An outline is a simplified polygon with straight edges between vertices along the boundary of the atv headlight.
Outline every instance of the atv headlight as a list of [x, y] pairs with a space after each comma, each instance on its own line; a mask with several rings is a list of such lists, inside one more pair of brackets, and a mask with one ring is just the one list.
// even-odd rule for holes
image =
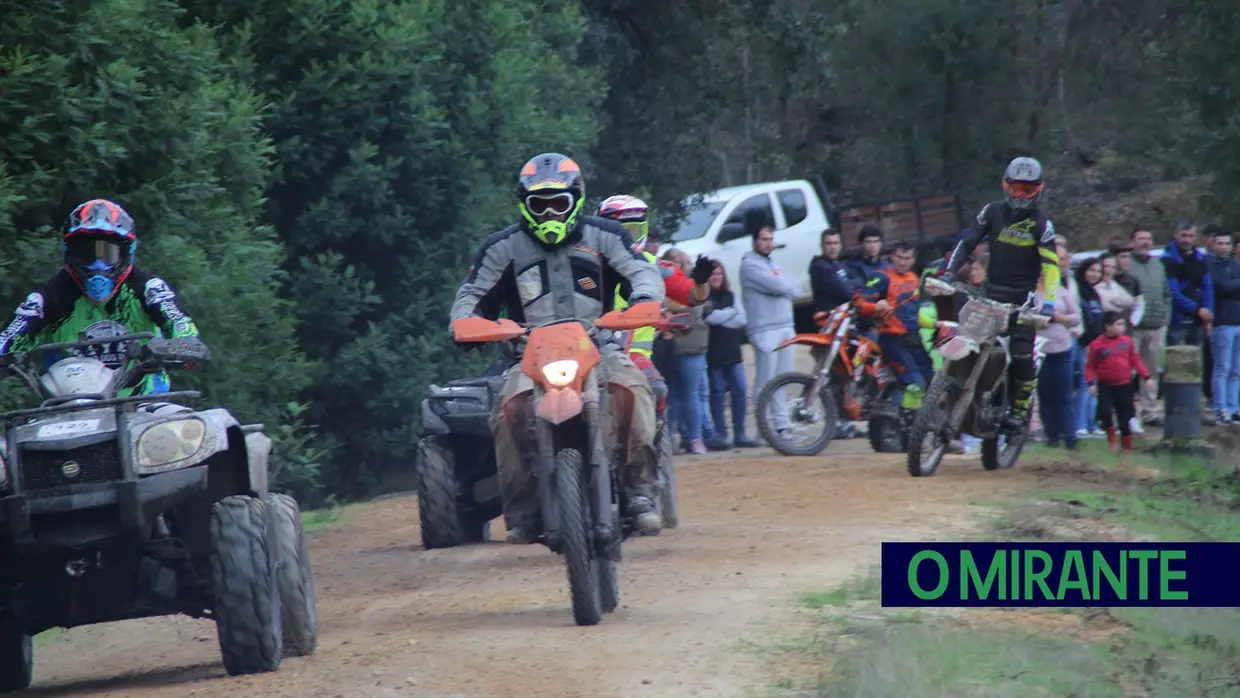
[[572, 359], [565, 359], [550, 362], [544, 365], [542, 369], [543, 374], [548, 383], [554, 387], [564, 387], [570, 384], [576, 376], [579, 365], [577, 360]]
[[137, 464], [140, 468], [158, 466], [188, 458], [194, 455], [203, 445], [206, 430], [204, 422], [196, 417], [161, 423], [148, 428], [140, 437], [137, 443]]

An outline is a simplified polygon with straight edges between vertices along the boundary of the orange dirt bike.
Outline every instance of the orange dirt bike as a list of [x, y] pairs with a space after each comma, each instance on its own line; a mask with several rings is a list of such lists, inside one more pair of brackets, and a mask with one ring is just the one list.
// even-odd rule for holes
[[[810, 456], [821, 452], [835, 436], [840, 414], [852, 421], [871, 420], [871, 440], [892, 430], [874, 422], [873, 407], [891, 396], [897, 386], [894, 373], [884, 360], [877, 343], [853, 331], [857, 311], [851, 301], [814, 315], [820, 329], [817, 333], [798, 334], [780, 344], [777, 349], [795, 345], [809, 345], [814, 362], [813, 373], [789, 372], [774, 377], [761, 391], [757, 399], [756, 419], [761, 435], [776, 450], [785, 455]], [[780, 389], [797, 396], [789, 401], [788, 428], [776, 430], [772, 413]], [[797, 437], [806, 431], [809, 439], [803, 443]]]
[[[454, 338], [462, 342], [494, 342], [511, 340], [528, 335], [519, 370], [534, 381], [532, 426], [537, 443], [534, 463], [543, 527], [541, 542], [565, 559], [574, 619], [578, 625], [597, 625], [603, 613], [614, 612], [619, 600], [615, 563], [621, 560], [621, 542], [633, 533], [624, 492], [619, 482], [616, 464], [623, 455], [625, 424], [610, 423], [611, 416], [628, 414], [622, 403], [633, 401], [626, 389], [607, 383], [600, 369], [599, 330], [623, 331], [662, 325], [659, 302], [641, 302], [620, 311], [612, 311], [594, 321], [571, 319], [554, 321], [536, 326], [523, 326], [505, 318], [497, 321], [476, 317], [453, 321]], [[608, 405], [614, 401], [622, 404], [616, 410]]]

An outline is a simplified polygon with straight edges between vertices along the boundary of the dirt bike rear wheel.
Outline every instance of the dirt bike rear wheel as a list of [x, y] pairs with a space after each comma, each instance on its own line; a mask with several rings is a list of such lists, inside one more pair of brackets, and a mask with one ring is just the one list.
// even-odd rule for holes
[[[924, 477], [934, 475], [948, 445], [941, 432], [956, 391], [956, 380], [945, 373], [936, 373], [925, 396], [908, 435], [907, 442], [907, 472], [914, 477]], [[929, 452], [926, 451], [926, 443], [932, 439], [932, 446]]]
[[[795, 391], [799, 385], [802, 401], [814, 383], [814, 377], [805, 373], [789, 372], [774, 377], [761, 390], [757, 399], [755, 417], [761, 436], [777, 451], [784, 455], [797, 456], [812, 456], [821, 452], [835, 436], [838, 419], [838, 406], [829, 383], [820, 386], [816, 402], [822, 411], [823, 428], [820, 434], [806, 446], [790, 443], [787, 436], [781, 436], [772, 424], [769, 409], [777, 391], [785, 388]], [[794, 416], [788, 415], [791, 422]]]
[[662, 528], [673, 529], [677, 527], [679, 522], [677, 481], [675, 467], [673, 438], [669, 425], [665, 422], [662, 426], [656, 451], [658, 460], [657, 464], [659, 485], [659, 494], [657, 502], [658, 510], [663, 522]]
[[902, 432], [902, 426], [899, 418], [888, 415], [872, 415], [867, 424], [868, 436], [871, 447], [877, 453], [899, 453], [906, 452], [908, 446], [907, 435]]
[[1027, 420], [1025, 425], [1018, 433], [1007, 438], [1004, 448], [1000, 449], [998, 436], [984, 439], [982, 443], [981, 452], [983, 468], [988, 471], [1008, 469], [1015, 465], [1027, 439], [1030, 427]]
[[599, 572], [590, 537], [590, 522], [586, 505], [587, 493], [583, 485], [581, 453], [574, 449], [563, 449], [557, 453], [553, 479], [553, 494], [559, 514], [560, 553], [565, 557], [574, 619], [577, 625], [588, 626], [597, 625], [601, 620], [603, 610], [600, 595]]

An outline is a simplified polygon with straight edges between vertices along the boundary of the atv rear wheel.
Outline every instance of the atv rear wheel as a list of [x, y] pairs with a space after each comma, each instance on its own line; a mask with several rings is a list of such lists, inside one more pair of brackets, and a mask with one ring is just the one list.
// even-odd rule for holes
[[24, 690], [31, 685], [33, 674], [33, 643], [30, 635], [13, 632], [0, 633], [0, 693], [9, 693]]
[[291, 497], [283, 494], [271, 494], [268, 499], [268, 514], [275, 517], [276, 538], [273, 542], [277, 561], [275, 573], [281, 601], [283, 650], [285, 656], [308, 656], [315, 652], [317, 645], [317, 610], [310, 556], [297, 501]]
[[213, 505], [210, 519], [211, 563], [214, 597], [213, 609], [223, 662], [227, 673], [232, 676], [276, 671], [282, 659], [282, 638], [280, 596], [276, 586], [268, 535], [268, 511], [263, 501], [243, 494], [223, 498]]
[[590, 536], [590, 522], [586, 506], [586, 493], [582, 481], [582, 456], [575, 449], [563, 449], [557, 453], [553, 481], [553, 491], [559, 516], [560, 551], [566, 563], [574, 619], [577, 625], [589, 626], [596, 625], [601, 621], [602, 609], [600, 594], [599, 574]]
[[679, 522], [677, 481], [675, 467], [673, 437], [669, 426], [665, 421], [660, 432], [657, 450], [657, 464], [659, 485], [658, 512], [662, 519], [662, 528], [669, 529], [677, 528]]
[[419, 441], [415, 465], [420, 524], [423, 547], [427, 549], [455, 547], [467, 542], [466, 529], [458, 508], [459, 484], [456, 477], [453, 452], [432, 435]]

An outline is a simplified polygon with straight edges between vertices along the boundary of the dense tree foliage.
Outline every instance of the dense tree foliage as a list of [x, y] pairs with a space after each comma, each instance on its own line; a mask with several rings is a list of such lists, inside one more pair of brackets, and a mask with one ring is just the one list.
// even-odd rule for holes
[[[1204, 212], [1239, 217], [1240, 137], [1234, 30], [1240, 26], [1240, 8], [1204, 0], [870, 1], [748, 0], [640, 2], [633, 0], [182, 0], [23, 0], [7, 4], [0, 38], [0, 302], [6, 310], [58, 267], [57, 231], [72, 206], [88, 197], [114, 197], [135, 214], [142, 240], [138, 261], [179, 287], [219, 360], [204, 377], [179, 377], [246, 419], [267, 421], [278, 440], [281, 484], [312, 500], [365, 494], [408, 472], [425, 385], [476, 370], [488, 357], [460, 353], [446, 338], [447, 307], [481, 237], [515, 220], [514, 177], [524, 159], [545, 149], [569, 153], [586, 164], [591, 200], [622, 190], [646, 196], [665, 208], [689, 193], [751, 181], [823, 175], [840, 203], [952, 191], [974, 204], [994, 195], [1001, 166], [1013, 154], [1031, 152], [1048, 164], [1056, 210], [1104, 201], [1158, 182], [1203, 175], [1216, 186]], [[10, 405], [24, 398], [10, 381], [0, 398]], [[1060, 229], [1090, 235], [1064, 213]]]
[[[216, 350], [214, 367], [203, 377], [178, 376], [176, 380], [206, 389], [213, 399], [227, 403], [240, 418], [279, 424], [286, 416], [284, 407], [306, 386], [308, 376], [295, 340], [294, 305], [280, 298], [282, 246], [262, 216], [262, 194], [270, 178], [270, 143], [261, 132], [260, 99], [233, 76], [229, 58], [221, 53], [211, 30], [201, 27], [178, 29], [176, 4], [160, 0], [85, 0], [78, 2], [21, 3], [7, 7], [0, 31], [0, 223], [0, 295], [7, 310], [60, 266], [59, 232], [74, 205], [93, 197], [113, 197], [135, 216], [140, 236], [138, 264], [167, 278], [181, 293], [205, 337]], [[24, 399], [20, 386], [7, 380], [3, 394], [6, 405]]]

